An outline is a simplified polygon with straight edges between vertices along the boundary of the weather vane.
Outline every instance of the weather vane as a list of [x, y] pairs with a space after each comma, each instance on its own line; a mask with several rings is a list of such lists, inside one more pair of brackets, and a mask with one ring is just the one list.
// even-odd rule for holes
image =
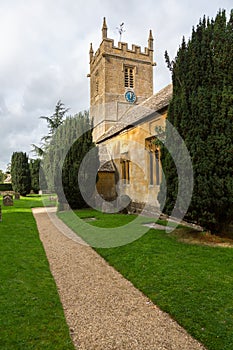
[[116, 28], [118, 31], [120, 35], [119, 41], [121, 42], [122, 34], [122, 33], [126, 31], [123, 29], [124, 23], [125, 22], [122, 22], [119, 27]]

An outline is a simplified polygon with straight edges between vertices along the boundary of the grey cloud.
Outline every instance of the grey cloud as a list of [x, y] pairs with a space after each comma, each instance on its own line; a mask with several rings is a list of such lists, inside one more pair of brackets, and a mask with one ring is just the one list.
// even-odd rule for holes
[[46, 109], [51, 108], [51, 103], [56, 101], [58, 95], [59, 97], [62, 85], [62, 77], [60, 73], [60, 66], [51, 66], [39, 72], [28, 82], [25, 90], [23, 98], [23, 106], [26, 111], [31, 111], [41, 109]]
[[133, 44], [137, 44], [146, 47], [149, 29], [153, 29], [154, 39], [155, 59], [157, 66], [154, 70], [154, 86], [156, 92], [170, 82], [171, 77], [164, 61], [164, 51], [167, 49], [173, 58], [181, 42], [182, 35], [189, 36], [192, 28], [204, 14], [214, 17], [219, 8], [225, 8], [229, 11], [232, 6], [231, 0], [216, 0], [205, 2], [198, 0], [192, 3], [192, 10], [186, 0], [168, 0], [160, 1], [148, 0], [137, 2], [130, 0], [126, 2], [122, 0], [104, 0], [100, 2], [96, 0], [76, 1], [72, 0], [50, 1], [45, 0], [26, 2], [22, 0], [13, 0], [1, 2], [0, 25], [0, 74], [1, 78], [0, 95], [0, 147], [1, 151], [0, 168], [5, 169], [5, 165], [9, 162], [12, 152], [18, 150], [29, 152], [31, 148], [31, 143], [39, 143], [42, 136], [46, 134], [46, 123], [38, 119], [40, 115], [49, 115], [53, 113], [56, 102], [61, 99], [73, 114], [89, 107], [89, 81], [86, 76], [89, 71], [89, 45], [91, 41], [96, 51], [101, 41], [101, 34], [102, 18], [106, 16], [110, 36], [117, 42], [119, 38], [116, 28], [121, 22], [125, 22], [126, 31], [123, 35], [123, 40]]

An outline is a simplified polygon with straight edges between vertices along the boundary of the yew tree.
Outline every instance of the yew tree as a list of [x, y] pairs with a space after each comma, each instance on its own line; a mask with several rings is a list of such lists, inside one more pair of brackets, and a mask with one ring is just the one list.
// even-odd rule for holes
[[[176, 129], [184, 140], [190, 154], [193, 167], [194, 183], [192, 198], [188, 211], [185, 217], [188, 220], [199, 224], [213, 233], [222, 234], [228, 233], [229, 227], [233, 220], [233, 92], [233, 9], [228, 19], [224, 10], [220, 10], [213, 20], [202, 18], [196, 28], [193, 28], [191, 38], [186, 42], [184, 38], [175, 58], [172, 62], [166, 51], [165, 56], [168, 66], [172, 72], [173, 92], [173, 97], [169, 106], [167, 119]], [[164, 173], [159, 199], [161, 202], [164, 195], [163, 191], [166, 182], [167, 194], [164, 212], [170, 214], [175, 204], [178, 186], [178, 179], [172, 158], [167, 150], [163, 147], [161, 159]]]
[[11, 163], [11, 174], [12, 186], [14, 191], [19, 193], [23, 196], [25, 196], [30, 193], [31, 187], [31, 181], [29, 165], [28, 157], [26, 153], [22, 152], [15, 152], [12, 154]]

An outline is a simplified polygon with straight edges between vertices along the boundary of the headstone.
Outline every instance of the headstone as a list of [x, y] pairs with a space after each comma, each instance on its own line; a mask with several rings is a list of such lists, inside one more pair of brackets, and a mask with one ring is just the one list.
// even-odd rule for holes
[[64, 209], [62, 210], [67, 211], [71, 210], [71, 209], [68, 203], [64, 203], [63, 206]]
[[4, 196], [3, 199], [3, 205], [6, 206], [13, 206], [13, 196], [8, 194]]
[[0, 204], [0, 223], [2, 220], [2, 208]]
[[19, 200], [20, 198], [20, 193], [15, 193], [15, 200]]

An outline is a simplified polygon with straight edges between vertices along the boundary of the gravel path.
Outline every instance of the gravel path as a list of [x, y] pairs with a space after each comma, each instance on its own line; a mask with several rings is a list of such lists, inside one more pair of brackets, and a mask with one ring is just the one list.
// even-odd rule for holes
[[[83, 350], [183, 350], [204, 350], [203, 346], [196, 341], [167, 314], [163, 312], [129, 282], [105, 262], [91, 247], [81, 244], [75, 239], [76, 235], [70, 230], [66, 230], [54, 213], [47, 214], [44, 208], [37, 208], [33, 210], [39, 231], [50, 265], [51, 271], [55, 279], [71, 335], [76, 349]], [[62, 232], [57, 228], [63, 226]]]

